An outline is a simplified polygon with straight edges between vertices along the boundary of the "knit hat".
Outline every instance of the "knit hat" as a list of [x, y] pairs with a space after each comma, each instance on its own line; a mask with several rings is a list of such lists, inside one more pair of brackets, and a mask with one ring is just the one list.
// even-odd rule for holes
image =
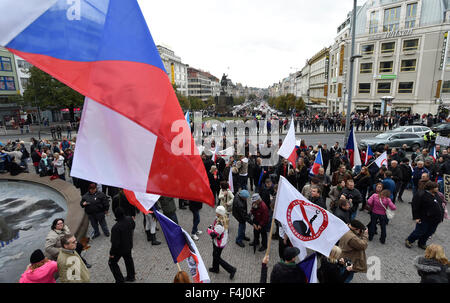
[[216, 214], [220, 215], [221, 216], [225, 216], [226, 214], [226, 209], [222, 206], [218, 206], [216, 209]]
[[242, 198], [245, 198], [246, 199], [250, 197], [250, 195], [248, 191], [246, 190], [242, 190], [239, 192], [239, 196]]
[[292, 260], [294, 258], [300, 253], [300, 250], [296, 247], [287, 247], [284, 251], [283, 255], [283, 259], [286, 261]]
[[45, 257], [43, 253], [40, 249], [37, 249], [31, 254], [30, 261], [31, 264], [37, 263], [43, 260]]
[[259, 194], [258, 193], [254, 193], [256, 194], [253, 194], [251, 199], [252, 203], [257, 201], [260, 200], [261, 200], [261, 198]]

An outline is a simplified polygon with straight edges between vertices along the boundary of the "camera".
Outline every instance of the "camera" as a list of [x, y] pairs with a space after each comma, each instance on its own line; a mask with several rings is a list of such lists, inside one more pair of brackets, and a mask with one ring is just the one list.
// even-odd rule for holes
[[353, 265], [350, 259], [345, 258], [344, 261], [345, 266], [348, 267]]

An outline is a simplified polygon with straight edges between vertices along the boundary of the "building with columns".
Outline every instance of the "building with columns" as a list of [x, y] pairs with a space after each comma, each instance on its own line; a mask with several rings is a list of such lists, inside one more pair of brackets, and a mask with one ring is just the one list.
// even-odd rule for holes
[[188, 66], [182, 62], [180, 57], [175, 55], [174, 51], [169, 48], [165, 46], [158, 45], [157, 48], [165, 68], [167, 74], [172, 84], [176, 84], [178, 92], [185, 96], [188, 96], [188, 74], [187, 70]]

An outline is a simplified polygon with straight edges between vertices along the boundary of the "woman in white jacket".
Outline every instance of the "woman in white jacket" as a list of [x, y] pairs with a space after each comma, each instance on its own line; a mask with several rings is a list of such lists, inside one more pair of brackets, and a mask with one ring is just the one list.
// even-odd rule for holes
[[211, 237], [213, 241], [213, 264], [209, 271], [215, 273], [219, 273], [219, 265], [223, 267], [230, 275], [230, 279], [233, 279], [237, 269], [225, 261], [221, 258], [221, 254], [223, 249], [226, 245], [228, 240], [228, 230], [229, 220], [227, 215], [226, 210], [223, 206], [218, 206], [216, 209], [216, 218], [213, 225], [208, 228], [208, 233]]
[[60, 179], [65, 180], [65, 172], [64, 161], [64, 157], [58, 153], [54, 153], [54, 159], [53, 164], [55, 168]]
[[231, 214], [233, 201], [234, 200], [234, 196], [230, 189], [227, 181], [222, 181], [220, 184], [221, 190], [220, 188], [219, 197], [219, 205], [224, 207], [229, 215], [230, 212]]

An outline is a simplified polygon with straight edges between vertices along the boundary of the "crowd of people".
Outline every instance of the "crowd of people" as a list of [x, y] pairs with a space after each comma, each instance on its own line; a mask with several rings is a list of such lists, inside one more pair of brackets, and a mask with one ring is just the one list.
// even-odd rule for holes
[[[416, 226], [410, 235], [405, 235], [405, 246], [411, 248], [417, 240], [419, 247], [425, 250], [425, 257], [415, 260], [415, 265], [423, 281], [435, 281], [424, 268], [438, 264], [446, 271], [449, 265], [441, 246], [427, 243], [438, 227], [448, 217], [442, 179], [444, 175], [450, 175], [450, 147], [435, 146], [436, 158], [431, 157], [427, 149], [417, 150], [407, 157], [407, 145], [400, 149], [385, 147], [388, 157], [388, 164], [380, 168], [374, 161], [380, 155], [378, 151], [363, 167], [351, 167], [347, 152], [336, 142], [330, 149], [326, 144], [308, 145], [303, 140], [298, 150], [295, 169], [287, 160], [280, 157], [278, 163], [272, 166], [263, 166], [262, 159], [273, 155], [250, 154], [247, 150], [245, 155], [226, 157], [217, 156], [215, 160], [203, 153], [202, 158], [216, 202], [216, 215], [207, 231], [207, 237], [211, 237], [213, 244], [212, 250], [213, 262], [208, 271], [219, 274], [219, 267], [225, 268], [231, 280], [239, 270], [222, 258], [222, 252], [229, 243], [233, 242], [244, 250], [248, 241], [254, 252], [267, 250], [269, 239], [278, 240], [278, 250], [281, 261], [273, 268], [270, 281], [274, 283], [305, 281], [303, 275], [295, 265], [295, 259], [299, 252], [290, 242], [280, 223], [276, 221], [276, 234], [269, 234], [279, 179], [283, 176], [310, 201], [329, 211], [349, 225], [350, 231], [339, 240], [329, 256], [320, 256], [319, 278], [321, 282], [351, 282], [355, 273], [367, 271], [365, 251], [378, 232], [380, 244], [388, 243], [389, 212], [396, 210], [398, 203], [404, 203], [404, 190], [411, 189], [413, 193], [411, 207]], [[108, 263], [116, 282], [135, 281], [135, 270], [132, 256], [133, 236], [139, 211], [129, 203], [122, 189], [109, 186], [102, 186], [85, 180], [72, 178], [72, 183], [80, 189], [81, 196], [80, 207], [84, 209], [94, 232], [91, 241], [100, 236], [100, 230], [111, 239], [110, 257]], [[88, 282], [90, 265], [81, 255], [83, 247], [65, 225], [63, 219], [58, 219], [52, 224], [44, 250], [33, 253], [30, 265], [21, 278], [21, 282], [54, 281], [51, 277], [59, 275], [60, 282]], [[31, 158], [36, 174], [65, 180], [66, 170], [70, 170], [73, 157], [74, 144], [65, 138], [61, 142], [32, 139], [31, 154], [27, 154], [24, 142], [8, 142], [1, 152], [25, 171], [27, 159]], [[191, 239], [198, 242], [203, 233], [198, 227], [201, 219], [200, 211], [203, 203], [179, 199], [178, 209], [189, 209], [192, 213]], [[156, 239], [157, 221], [155, 214], [151, 212], [143, 215], [143, 224], [148, 241], [153, 245], [162, 244]], [[155, 207], [178, 224], [176, 200], [168, 197], [161, 197]], [[82, 268], [77, 275], [67, 274], [67, 258], [75, 257]], [[324, 163], [315, 176], [311, 172], [311, 168], [320, 149]], [[105, 216], [111, 209], [117, 222], [110, 230], [107, 224]], [[262, 262], [261, 282], [267, 281], [267, 265], [270, 260], [266, 257]], [[237, 233], [233, 237], [228, 232], [232, 216], [237, 222]], [[123, 276], [117, 263], [121, 258], [125, 260], [127, 275]], [[357, 212], [370, 212], [370, 222], [362, 222]], [[265, 146], [274, 153], [276, 150], [269, 140]], [[247, 225], [252, 229], [252, 239], [246, 236]], [[180, 273], [175, 280], [185, 280]], [[232, 184], [228, 184], [231, 169]], [[365, 153], [361, 151], [361, 159], [365, 159]]]

